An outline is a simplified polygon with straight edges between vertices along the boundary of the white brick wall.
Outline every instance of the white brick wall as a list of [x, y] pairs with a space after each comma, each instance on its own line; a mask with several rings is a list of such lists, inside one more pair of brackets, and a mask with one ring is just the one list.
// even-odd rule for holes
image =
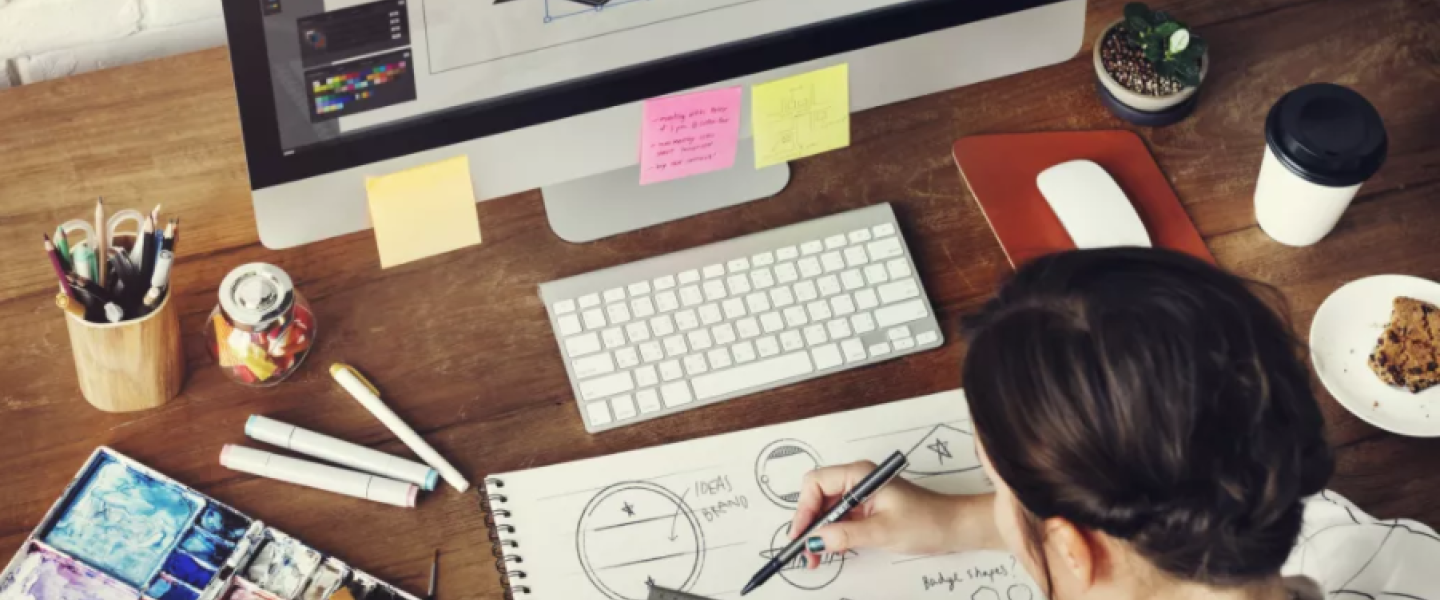
[[0, 0], [0, 89], [148, 59], [224, 45], [225, 37], [220, 0]]

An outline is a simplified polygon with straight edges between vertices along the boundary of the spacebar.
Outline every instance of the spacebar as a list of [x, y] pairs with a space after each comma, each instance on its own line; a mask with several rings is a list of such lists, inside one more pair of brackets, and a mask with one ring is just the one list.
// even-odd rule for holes
[[769, 384], [789, 378], [810, 373], [813, 369], [807, 353], [802, 351], [756, 362], [714, 373], [699, 376], [690, 379], [696, 396], [701, 401]]

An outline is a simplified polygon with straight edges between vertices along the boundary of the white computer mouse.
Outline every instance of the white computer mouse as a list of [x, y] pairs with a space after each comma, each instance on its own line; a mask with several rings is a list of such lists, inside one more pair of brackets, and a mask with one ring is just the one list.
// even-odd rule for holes
[[1149, 235], [1130, 201], [1115, 181], [1100, 165], [1088, 160], [1076, 160], [1049, 167], [1037, 177], [1038, 187], [1079, 249], [1121, 246], [1152, 247]]

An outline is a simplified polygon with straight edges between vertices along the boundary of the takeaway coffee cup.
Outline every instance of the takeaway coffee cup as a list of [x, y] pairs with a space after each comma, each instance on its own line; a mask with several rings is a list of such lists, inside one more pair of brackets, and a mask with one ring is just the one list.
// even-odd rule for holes
[[1316, 243], [1332, 230], [1364, 182], [1377, 172], [1386, 159], [1388, 140], [1380, 115], [1366, 99], [1352, 90], [1338, 85], [1322, 83], [1300, 87], [1283, 96], [1270, 111], [1265, 126], [1267, 146], [1255, 191], [1256, 218], [1261, 228], [1276, 241], [1293, 246], [1306, 246]]

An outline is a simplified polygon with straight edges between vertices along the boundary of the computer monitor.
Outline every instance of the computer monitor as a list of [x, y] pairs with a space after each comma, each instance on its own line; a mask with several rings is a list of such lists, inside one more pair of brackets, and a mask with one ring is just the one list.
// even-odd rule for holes
[[[480, 201], [541, 187], [552, 226], [564, 240], [586, 241], [778, 193], [788, 181], [788, 166], [755, 170], [749, 142], [743, 141], [734, 169], [642, 187], [637, 169], [642, 100], [699, 89], [758, 83], [839, 63], [850, 64], [852, 110], [857, 111], [1068, 60], [1080, 51], [1086, 0], [225, 0], [224, 9], [260, 239], [271, 248], [289, 247], [370, 228], [364, 179], [459, 155], [468, 155], [475, 194]], [[742, 135], [749, 137], [748, 113], [741, 121]]]

